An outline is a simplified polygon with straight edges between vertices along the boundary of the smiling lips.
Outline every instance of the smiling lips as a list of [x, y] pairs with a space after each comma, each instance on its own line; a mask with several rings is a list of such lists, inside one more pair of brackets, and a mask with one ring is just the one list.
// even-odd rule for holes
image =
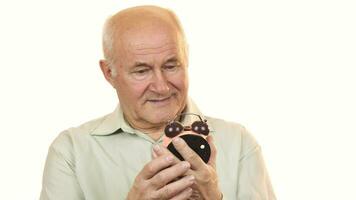
[[171, 96], [169, 96], [164, 98], [150, 99], [146, 101], [153, 102], [155, 102], [153, 103], [158, 102], [162, 102], [170, 99]]
[[169, 101], [173, 95], [170, 95], [170, 96], [162, 98], [156, 98], [148, 99], [147, 102], [153, 103], [158, 105], [161, 104], [165, 104], [169, 102]]

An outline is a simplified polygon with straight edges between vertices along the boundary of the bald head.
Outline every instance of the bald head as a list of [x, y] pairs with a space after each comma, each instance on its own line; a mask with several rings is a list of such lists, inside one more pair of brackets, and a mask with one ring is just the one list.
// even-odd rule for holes
[[123, 10], [110, 17], [106, 22], [104, 27], [103, 36], [103, 45], [104, 57], [110, 65], [114, 65], [118, 58], [118, 48], [122, 47], [122, 43], [128, 42], [126, 36], [131, 35], [142, 33], [144, 30], [146, 34], [154, 34], [154, 30], [159, 29], [163, 31], [171, 32], [175, 32], [180, 43], [182, 43], [184, 54], [187, 54], [186, 49], [187, 47], [183, 30], [178, 19], [175, 14], [171, 11], [167, 9], [155, 6], [137, 6], [139, 7], [134, 7]]

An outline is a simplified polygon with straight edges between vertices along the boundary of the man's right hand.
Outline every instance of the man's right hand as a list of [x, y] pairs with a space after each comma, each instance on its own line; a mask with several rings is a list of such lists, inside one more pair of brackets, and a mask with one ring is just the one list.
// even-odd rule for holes
[[[182, 161], [174, 164], [174, 159], [173, 155], [165, 154], [155, 158], [145, 165], [135, 179], [134, 183], [128, 195], [127, 200], [149, 200], [153, 199], [158, 200], [167, 200], [165, 199], [174, 200], [182, 200], [187, 199], [191, 196], [192, 192], [192, 186], [194, 182], [194, 177], [190, 175], [188, 177], [183, 175], [190, 169], [190, 165], [187, 161]], [[181, 176], [184, 176], [182, 179]]]

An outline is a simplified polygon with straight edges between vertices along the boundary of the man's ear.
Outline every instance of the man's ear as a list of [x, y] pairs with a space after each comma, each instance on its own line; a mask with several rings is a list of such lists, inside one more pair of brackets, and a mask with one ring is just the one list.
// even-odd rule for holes
[[105, 60], [100, 60], [99, 62], [101, 70], [105, 78], [112, 86], [113, 87], [115, 88], [114, 80], [112, 75], [112, 71], [110, 67], [109, 66], [108, 62]]

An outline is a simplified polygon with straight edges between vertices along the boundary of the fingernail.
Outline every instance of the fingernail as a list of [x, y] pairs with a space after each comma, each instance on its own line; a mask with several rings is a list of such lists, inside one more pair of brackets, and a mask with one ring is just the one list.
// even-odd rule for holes
[[183, 142], [183, 140], [179, 137], [175, 137], [173, 140], [174, 143], [178, 144], [182, 144]]
[[184, 164], [182, 164], [185, 169], [191, 168], [190, 167], [190, 163], [188, 162], [181, 162]]
[[187, 190], [186, 188], [187, 193], [191, 193], [193, 191], [192, 188], [188, 188]]
[[170, 164], [173, 160], [173, 156], [170, 155], [166, 157], [166, 159]]
[[161, 149], [159, 145], [157, 143], [156, 146], [155, 144], [153, 148], [155, 152], [160, 153], [161, 151]]
[[157, 153], [156, 155], [155, 151], [152, 151], [152, 154], [153, 158], [157, 158]]
[[195, 178], [193, 175], [189, 175], [188, 178], [189, 182], [194, 182]]

